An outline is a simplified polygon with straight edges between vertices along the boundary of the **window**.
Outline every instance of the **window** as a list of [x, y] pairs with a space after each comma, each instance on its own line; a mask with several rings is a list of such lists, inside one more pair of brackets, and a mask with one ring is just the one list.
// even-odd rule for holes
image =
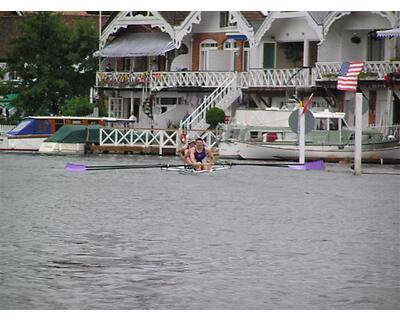
[[123, 99], [121, 98], [111, 98], [110, 101], [110, 114], [109, 116], [117, 118], [122, 118], [123, 116]]
[[133, 71], [134, 67], [134, 62], [133, 58], [124, 58], [124, 71], [129, 72]]
[[208, 56], [208, 52], [211, 50], [217, 50], [218, 45], [216, 41], [212, 40], [206, 40], [202, 42], [200, 46], [200, 70], [208, 70], [208, 60], [209, 60]]
[[231, 70], [234, 71], [235, 69], [235, 55], [239, 54], [239, 50], [237, 42], [233, 40], [229, 39], [224, 42], [224, 50], [233, 52], [232, 53], [231, 60]]
[[182, 98], [180, 97], [159, 97], [161, 98], [157, 98], [156, 101], [157, 105], [177, 105], [182, 104]]
[[229, 22], [229, 11], [223, 11], [221, 12], [220, 13], [220, 27], [223, 28], [231, 26], [235, 26], [236, 24], [236, 22], [232, 23]]

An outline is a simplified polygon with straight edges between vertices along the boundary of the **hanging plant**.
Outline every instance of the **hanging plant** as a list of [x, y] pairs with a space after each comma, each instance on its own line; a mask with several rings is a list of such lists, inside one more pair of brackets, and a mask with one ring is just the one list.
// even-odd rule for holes
[[395, 72], [389, 73], [384, 76], [384, 82], [386, 87], [391, 89], [393, 89], [391, 90], [400, 88], [400, 71]]
[[361, 43], [361, 38], [358, 36], [354, 36], [351, 38], [351, 42], [355, 44], [357, 44]]
[[293, 62], [294, 63], [301, 62], [302, 57], [303, 53], [303, 44], [299, 42], [291, 42], [284, 44], [284, 51], [286, 59], [287, 59]]

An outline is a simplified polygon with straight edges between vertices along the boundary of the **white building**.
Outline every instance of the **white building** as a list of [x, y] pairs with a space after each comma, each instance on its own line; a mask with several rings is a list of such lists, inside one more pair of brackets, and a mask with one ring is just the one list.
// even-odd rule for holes
[[[284, 105], [292, 94], [306, 98], [314, 91], [313, 107], [346, 112], [349, 124], [353, 121], [354, 93], [336, 90], [336, 77], [343, 61], [365, 61], [364, 68], [359, 78], [359, 88], [364, 94], [364, 125], [385, 126], [400, 122], [400, 84], [384, 83], [385, 75], [400, 71], [400, 49], [398, 38], [376, 38], [376, 31], [400, 27], [400, 12], [248, 12], [199, 12], [138, 12], [130, 11], [114, 13], [102, 31], [101, 48], [97, 55], [101, 57], [101, 69], [97, 74], [97, 89], [100, 98], [108, 107], [109, 116], [127, 117], [133, 112], [138, 119], [138, 126], [164, 128], [181, 124], [185, 128], [207, 128], [204, 119], [206, 110], [214, 105], [222, 108], [228, 116], [233, 114], [238, 106], [260, 108]], [[152, 102], [153, 121], [147, 114], [149, 98]]]

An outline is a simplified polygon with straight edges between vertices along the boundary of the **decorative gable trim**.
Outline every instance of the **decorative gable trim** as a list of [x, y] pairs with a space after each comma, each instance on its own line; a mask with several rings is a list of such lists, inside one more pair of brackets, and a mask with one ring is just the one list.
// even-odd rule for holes
[[[330, 28], [334, 22], [340, 19], [344, 16], [348, 15], [352, 13], [351, 11], [343, 11], [339, 12], [333, 12], [328, 15], [324, 22], [323, 31], [323, 37], [319, 44], [320, 45], [324, 42]], [[387, 18], [390, 23], [392, 28], [396, 26], [397, 20], [396, 14], [392, 12], [386, 11], [373, 11], [370, 13], [374, 13], [382, 16], [383, 17]]]
[[400, 17], [398, 11], [397, 13], [392, 11], [373, 11], [371, 12], [381, 16], [388, 19], [389, 23], [390, 21], [391, 28], [395, 28], [400, 26], [399, 24], [400, 22]]
[[201, 21], [201, 11], [193, 11], [189, 13], [189, 14], [181, 24], [182, 25], [176, 26], [174, 28], [175, 34], [173, 38], [174, 44], [176, 48], [180, 48], [182, 40], [184, 36], [190, 33], [191, 33], [193, 24], [199, 24]]
[[167, 32], [173, 39], [174, 34], [173, 29], [159, 13], [155, 11], [123, 11], [118, 13], [111, 23], [108, 25], [102, 33], [100, 43], [100, 48], [103, 48], [108, 38], [111, 34], [115, 33], [122, 28], [126, 28], [130, 25], [150, 25], [153, 27], [159, 27], [163, 32]]
[[270, 13], [263, 22], [255, 36], [255, 40], [256, 44], [260, 43], [261, 39], [268, 30], [270, 29], [273, 22], [274, 21], [281, 18], [305, 18], [309, 26], [314, 30], [317, 35], [319, 39], [323, 40], [323, 27], [317, 24], [316, 22], [308, 12], [282, 12], [276, 11]]
[[263, 22], [255, 35], [255, 40], [256, 44], [259, 44], [261, 40], [261, 39], [267, 31], [271, 28], [272, 22], [278, 18], [277, 16], [277, 12], [270, 12], [270, 13], [265, 19]]
[[256, 45], [255, 37], [253, 28], [240, 12], [241, 11], [230, 11], [229, 14], [229, 20], [231, 23], [236, 21], [238, 30], [243, 34], [246, 35], [249, 42], [250, 47], [252, 47]]
[[323, 38], [321, 42], [322, 43], [325, 39], [328, 33], [330, 28], [334, 22], [340, 19], [344, 16], [351, 14], [351, 11], [343, 11], [339, 12], [333, 12], [328, 15], [324, 22], [323, 29]]

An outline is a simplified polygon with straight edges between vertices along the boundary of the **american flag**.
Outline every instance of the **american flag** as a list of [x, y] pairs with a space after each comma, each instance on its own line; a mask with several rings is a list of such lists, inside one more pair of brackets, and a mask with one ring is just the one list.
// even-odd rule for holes
[[358, 79], [358, 76], [362, 69], [364, 64], [363, 62], [344, 62], [341, 67], [341, 69], [338, 75], [337, 89], [339, 90], [356, 92]]

